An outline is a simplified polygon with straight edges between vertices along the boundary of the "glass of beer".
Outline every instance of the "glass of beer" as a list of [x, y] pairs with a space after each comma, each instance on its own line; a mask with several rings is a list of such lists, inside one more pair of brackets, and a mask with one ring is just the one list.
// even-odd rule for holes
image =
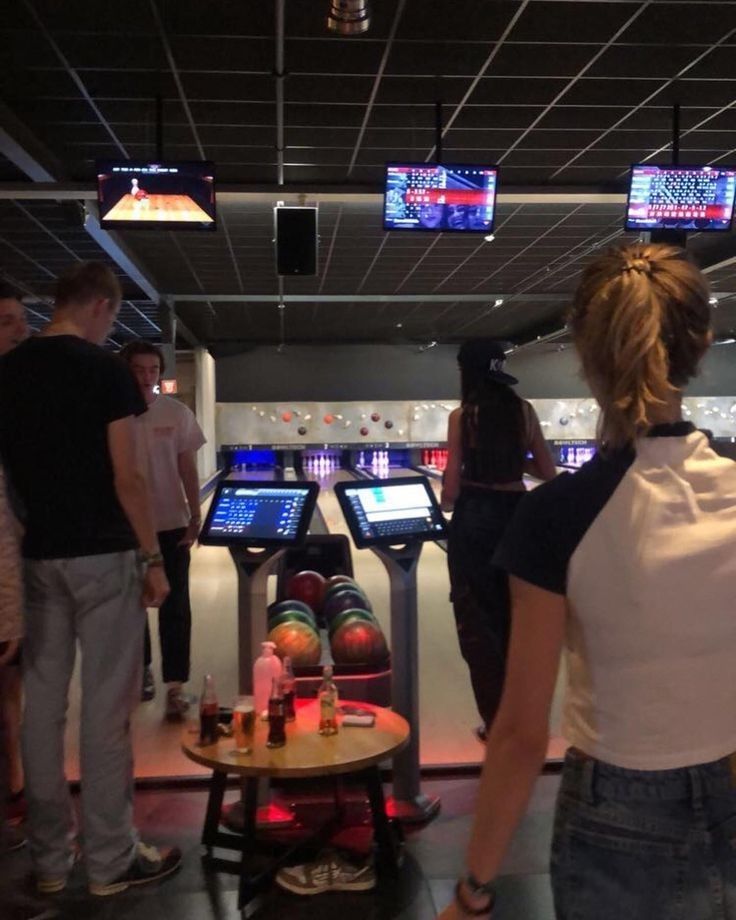
[[255, 725], [255, 710], [253, 698], [248, 696], [240, 696], [235, 699], [233, 707], [232, 724], [233, 737], [235, 745], [232, 752], [233, 756], [252, 754]]

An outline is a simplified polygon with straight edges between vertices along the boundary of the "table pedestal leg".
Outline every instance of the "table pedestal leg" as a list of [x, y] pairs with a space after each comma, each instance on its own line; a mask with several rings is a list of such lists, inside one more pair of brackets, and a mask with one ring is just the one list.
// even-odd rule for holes
[[253, 883], [253, 878], [248, 874], [247, 867], [248, 862], [255, 848], [256, 824], [256, 818], [258, 806], [258, 780], [254, 778], [247, 778], [244, 783], [243, 796], [243, 810], [244, 816], [243, 835], [239, 882], [238, 908], [242, 910], [246, 904], [254, 898], [257, 893], [256, 887]]
[[220, 771], [214, 771], [210, 781], [206, 815], [202, 837], [202, 844], [206, 846], [210, 856], [217, 836], [227, 779], [227, 774]]
[[371, 809], [378, 867], [394, 875], [398, 872], [401, 859], [401, 853], [403, 836], [399, 824], [389, 819], [386, 813], [386, 805], [378, 765], [362, 771], [361, 776], [366, 789]]

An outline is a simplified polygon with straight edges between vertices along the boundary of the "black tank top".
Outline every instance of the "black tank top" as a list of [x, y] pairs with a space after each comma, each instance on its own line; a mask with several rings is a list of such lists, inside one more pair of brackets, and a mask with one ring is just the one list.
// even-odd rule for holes
[[[504, 443], [500, 450], [498, 445], [483, 449], [470, 442], [472, 431], [464, 416], [462, 422], [462, 472], [461, 477], [464, 482], [488, 485], [505, 485], [522, 481], [525, 460], [529, 445], [529, 434], [525, 434], [524, 441], [517, 446]], [[531, 428], [527, 404], [522, 402], [525, 433]], [[509, 437], [508, 432], [499, 431], [499, 438]], [[473, 411], [473, 407], [469, 406], [463, 410], [463, 416], [467, 410]]]

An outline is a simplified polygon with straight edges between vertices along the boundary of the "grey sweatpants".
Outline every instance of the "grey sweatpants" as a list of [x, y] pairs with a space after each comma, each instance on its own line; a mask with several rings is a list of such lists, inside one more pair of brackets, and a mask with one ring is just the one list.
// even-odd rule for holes
[[88, 878], [97, 883], [108, 883], [126, 871], [133, 858], [138, 837], [132, 823], [133, 767], [129, 720], [140, 693], [145, 612], [141, 605], [141, 574], [133, 551], [63, 559], [26, 562], [26, 636], [23, 655], [25, 702], [23, 748], [28, 806], [28, 837], [35, 870], [40, 877], [66, 877], [73, 862], [74, 815], [64, 770], [64, 736], [69, 686], [78, 642], [81, 652], [81, 706], [80, 749], [83, 846]]

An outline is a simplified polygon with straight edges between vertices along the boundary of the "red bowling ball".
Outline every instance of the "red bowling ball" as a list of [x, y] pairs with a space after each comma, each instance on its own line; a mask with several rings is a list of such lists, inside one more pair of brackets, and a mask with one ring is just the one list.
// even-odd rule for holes
[[303, 601], [315, 612], [320, 612], [326, 588], [325, 578], [319, 572], [308, 570], [304, 570], [292, 576], [287, 583], [286, 592], [288, 598]]

